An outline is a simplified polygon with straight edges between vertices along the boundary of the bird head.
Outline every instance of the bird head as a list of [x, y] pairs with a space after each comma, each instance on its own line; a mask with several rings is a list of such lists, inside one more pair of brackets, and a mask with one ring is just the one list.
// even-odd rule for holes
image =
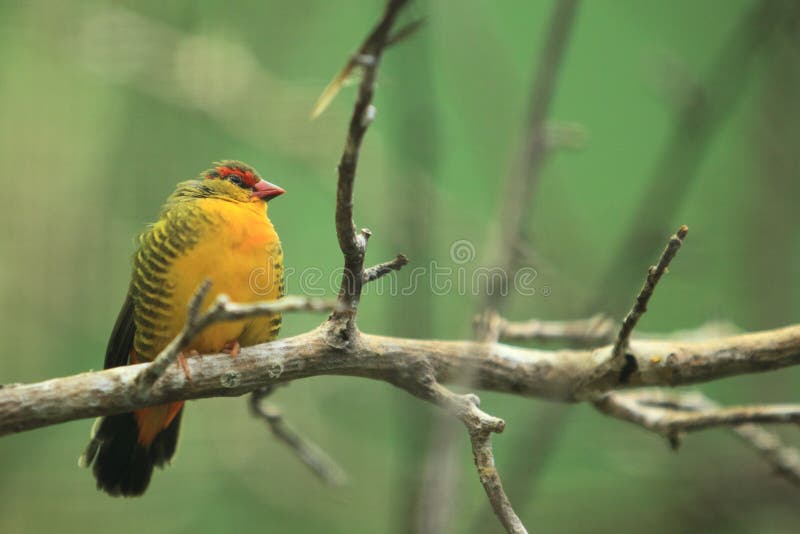
[[226, 160], [215, 163], [214, 167], [203, 172], [203, 186], [212, 189], [215, 194], [241, 202], [268, 201], [285, 193], [284, 189], [262, 179], [254, 168], [242, 162], [233, 160]]

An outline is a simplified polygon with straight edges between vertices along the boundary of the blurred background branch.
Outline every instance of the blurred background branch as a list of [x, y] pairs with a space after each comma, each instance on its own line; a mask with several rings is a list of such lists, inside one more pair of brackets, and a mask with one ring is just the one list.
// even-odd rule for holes
[[[534, 199], [546, 163], [559, 144], [548, 140], [548, 122], [560, 72], [580, 4], [580, 0], [554, 0], [544, 40], [540, 46], [529, 96], [527, 121], [521, 139], [519, 152], [509, 169], [505, 180], [496, 241], [500, 245], [494, 262], [511, 276], [515, 276], [520, 266], [537, 264], [537, 258], [528, 228], [533, 219]], [[512, 471], [508, 481], [509, 493], [525, 503], [530, 502], [530, 492], [522, 488], [530, 488], [536, 481], [540, 468], [547, 463], [547, 457], [554, 443], [563, 418], [561, 413], [546, 411], [533, 417], [525, 426], [528, 430], [522, 432], [526, 442], [518, 441], [518, 469]], [[476, 338], [494, 342], [502, 335], [500, 321], [489, 327], [508, 307], [508, 301], [495, 277], [485, 289], [479, 312], [484, 319], [476, 325]], [[471, 528], [473, 532], [486, 532], [492, 519], [483, 511], [476, 518]]]
[[610, 313], [619, 313], [624, 302], [617, 299], [626, 292], [611, 289], [622, 289], [635, 280], [635, 271], [654, 250], [654, 244], [676, 223], [675, 218], [717, 135], [736, 107], [745, 91], [758, 58], [769, 54], [787, 21], [796, 20], [800, 13], [796, 2], [761, 0], [752, 3], [722, 44], [712, 61], [705, 81], [679, 76], [677, 72], [663, 73], [659, 77], [662, 87], [675, 109], [674, 121], [667, 141], [660, 151], [641, 199], [634, 204], [635, 209], [629, 229], [598, 287], [609, 288], [598, 296], [589, 307], [591, 313], [600, 310]]
[[291, 428], [286, 422], [280, 409], [273, 405], [266, 402], [266, 398], [274, 392], [274, 386], [267, 386], [254, 391], [250, 396], [250, 407], [253, 415], [264, 420], [274, 437], [288, 446], [295, 453], [302, 463], [308, 467], [320, 480], [329, 485], [338, 487], [347, 483], [348, 479], [347, 474], [318, 446]]

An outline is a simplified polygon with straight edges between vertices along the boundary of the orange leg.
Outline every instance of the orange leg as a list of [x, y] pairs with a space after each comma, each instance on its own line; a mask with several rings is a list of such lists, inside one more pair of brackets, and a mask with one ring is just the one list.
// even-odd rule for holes
[[222, 352], [231, 355], [233, 358], [239, 355], [241, 347], [237, 339], [232, 341], [228, 341], [223, 347]]
[[190, 370], [186, 359], [186, 355], [191, 356], [195, 356], [200, 354], [195, 350], [191, 350], [186, 353], [179, 353], [176, 361], [176, 365], [180, 366], [183, 370], [188, 382], [192, 385], [192, 380]]

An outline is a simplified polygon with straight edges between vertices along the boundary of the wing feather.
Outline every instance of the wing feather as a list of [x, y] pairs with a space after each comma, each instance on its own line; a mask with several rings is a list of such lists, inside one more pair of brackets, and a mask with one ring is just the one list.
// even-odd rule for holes
[[130, 352], [133, 346], [133, 342], [136, 330], [134, 320], [134, 311], [133, 300], [129, 292], [126, 297], [113, 329], [107, 346], [104, 364], [104, 369], [126, 365], [128, 362]]

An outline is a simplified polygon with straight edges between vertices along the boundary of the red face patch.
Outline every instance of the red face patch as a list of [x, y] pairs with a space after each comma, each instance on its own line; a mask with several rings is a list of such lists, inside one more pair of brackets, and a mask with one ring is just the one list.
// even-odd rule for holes
[[238, 176], [246, 187], [250, 188], [254, 187], [258, 180], [251, 171], [244, 171], [242, 169], [224, 166], [217, 166], [215, 168], [219, 175], [220, 179], [225, 179], [231, 176], [231, 175]]

